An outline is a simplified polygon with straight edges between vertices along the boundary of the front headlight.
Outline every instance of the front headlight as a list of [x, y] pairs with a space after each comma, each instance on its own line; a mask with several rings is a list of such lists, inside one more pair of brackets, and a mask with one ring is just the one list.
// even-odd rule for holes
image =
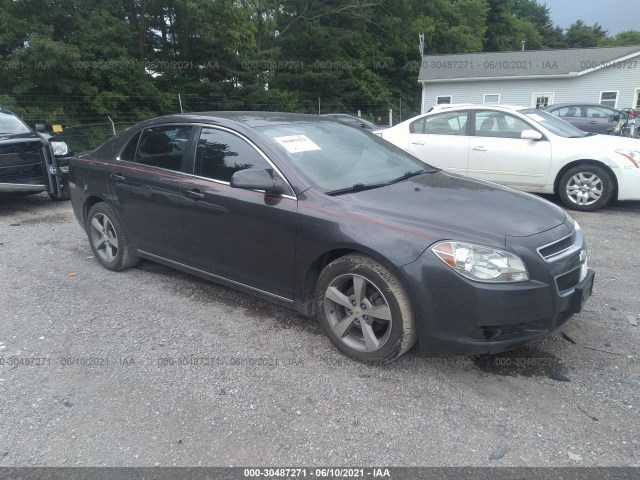
[[434, 245], [431, 249], [439, 259], [458, 273], [472, 280], [486, 282], [505, 283], [526, 281], [530, 279], [523, 261], [517, 256], [507, 252], [483, 246], [451, 241], [445, 241]]
[[570, 223], [572, 223], [574, 227], [574, 231], [580, 231], [581, 229], [581, 228], [576, 220], [571, 216], [567, 214], [567, 217]]
[[632, 163], [635, 167], [640, 168], [640, 151], [626, 150], [618, 150], [615, 152], [623, 156]]
[[63, 156], [68, 154], [69, 150], [68, 146], [66, 142], [60, 141], [50, 141], [55, 156]]

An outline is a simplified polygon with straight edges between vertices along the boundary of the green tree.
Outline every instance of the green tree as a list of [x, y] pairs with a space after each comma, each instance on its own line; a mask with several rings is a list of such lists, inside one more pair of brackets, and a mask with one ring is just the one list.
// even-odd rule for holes
[[582, 20], [578, 20], [570, 26], [565, 35], [565, 39], [569, 48], [574, 48], [597, 47], [599, 43], [607, 37], [607, 31], [600, 25], [596, 23], [592, 26], [586, 25]]
[[640, 45], [640, 31], [632, 30], [621, 32], [612, 37], [606, 37], [599, 40], [598, 46], [619, 46], [636, 45]]

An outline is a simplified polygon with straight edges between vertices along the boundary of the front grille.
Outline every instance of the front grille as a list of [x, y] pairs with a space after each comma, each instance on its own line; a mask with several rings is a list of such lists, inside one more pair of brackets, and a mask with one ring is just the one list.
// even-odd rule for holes
[[563, 293], [572, 289], [578, 284], [580, 280], [581, 272], [582, 267], [580, 266], [571, 271], [557, 277], [556, 282], [557, 288], [559, 293]]
[[575, 241], [575, 233], [569, 236], [562, 239], [558, 241], [538, 249], [539, 253], [544, 259], [548, 259], [562, 252], [567, 250], [572, 247]]
[[45, 176], [44, 163], [42, 155], [42, 144], [39, 142], [30, 142], [26, 143], [18, 143], [0, 146], [0, 182], [7, 183], [36, 183], [43, 184], [45, 181]]

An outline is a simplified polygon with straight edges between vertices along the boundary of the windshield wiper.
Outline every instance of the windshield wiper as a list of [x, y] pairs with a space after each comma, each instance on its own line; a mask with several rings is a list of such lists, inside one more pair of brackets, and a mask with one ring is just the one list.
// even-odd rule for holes
[[334, 190], [326, 192], [325, 191], [326, 195], [334, 196], [349, 193], [353, 193], [382, 187], [388, 184], [385, 183], [371, 184], [366, 185], [361, 183], [357, 183], [349, 187]]
[[416, 176], [420, 175], [424, 173], [434, 173], [437, 171], [435, 170], [426, 171], [422, 169], [419, 170], [410, 172], [407, 172], [401, 176], [395, 179], [386, 182], [386, 185], [390, 185], [407, 179]]
[[399, 177], [383, 183], [369, 184], [365, 184], [359, 183], [355, 184], [350, 187], [324, 192], [328, 195], [332, 196], [349, 193], [353, 193], [382, 187], [393, 184], [424, 173], [434, 173], [438, 170], [432, 170], [426, 171], [422, 169], [417, 171], [407, 172]]

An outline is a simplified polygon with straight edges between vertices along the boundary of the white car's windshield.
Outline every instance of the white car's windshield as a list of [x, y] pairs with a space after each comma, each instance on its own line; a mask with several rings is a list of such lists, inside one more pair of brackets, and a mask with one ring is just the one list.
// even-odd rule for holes
[[313, 123], [287, 124], [264, 127], [258, 129], [271, 140], [296, 169], [314, 184], [328, 193], [345, 193], [339, 190], [358, 190], [377, 187], [415, 174], [437, 171], [433, 168], [382, 139], [357, 128], [333, 122]]
[[563, 120], [545, 111], [533, 108], [519, 111], [525, 115], [551, 132], [556, 135], [567, 138], [580, 138], [589, 136], [589, 133], [583, 131]]
[[30, 129], [19, 119], [13, 114], [9, 112], [5, 111], [0, 111], [0, 134], [18, 134], [29, 133]]

